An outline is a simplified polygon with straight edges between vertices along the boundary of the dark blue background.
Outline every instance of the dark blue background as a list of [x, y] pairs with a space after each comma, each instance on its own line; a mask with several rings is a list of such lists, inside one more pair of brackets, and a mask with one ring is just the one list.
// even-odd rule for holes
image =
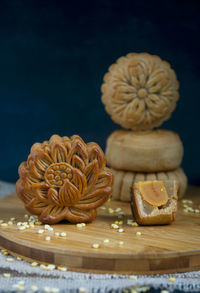
[[162, 59], [169, 61], [177, 73], [180, 84], [180, 99], [177, 107], [170, 120], [164, 123], [163, 128], [171, 129], [179, 133], [184, 144], [185, 150], [183, 165], [191, 183], [200, 184], [199, 168], [200, 164], [200, 108], [200, 47], [199, 43], [200, 33], [199, 1], [146, 1], [142, 0], [120, 1], [103, 0], [99, 1], [59, 1], [51, 0], [35, 1], [10, 0], [0, 2], [0, 161], [0, 179], [13, 181], [17, 179], [17, 168], [21, 161], [26, 160], [31, 146], [36, 141], [42, 141], [47, 139], [54, 133], [70, 136], [75, 133], [79, 134], [87, 141], [97, 141], [104, 149], [107, 136], [119, 126], [115, 125], [106, 113], [102, 104], [100, 88], [103, 77], [108, 68], [117, 58], [130, 52], [147, 52], [160, 55]]

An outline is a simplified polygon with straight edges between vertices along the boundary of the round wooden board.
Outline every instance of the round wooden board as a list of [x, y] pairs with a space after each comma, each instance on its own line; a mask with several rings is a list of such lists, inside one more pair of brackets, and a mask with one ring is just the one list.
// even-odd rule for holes
[[[182, 204], [179, 203], [177, 218], [173, 224], [165, 226], [143, 226], [135, 227], [127, 225], [127, 220], [132, 218], [129, 204], [115, 201], [110, 201], [105, 204], [106, 209], [100, 208], [98, 217], [94, 222], [81, 229], [74, 225], [66, 223], [52, 225], [54, 232], [48, 232], [48, 231], [41, 235], [37, 233], [38, 229], [45, 228], [41, 225], [24, 231], [18, 231], [16, 223], [5, 227], [0, 226], [0, 245], [8, 250], [12, 253], [40, 262], [66, 266], [70, 269], [76, 271], [84, 271], [110, 273], [147, 274], [180, 272], [191, 271], [200, 269], [200, 215], [194, 214], [186, 214], [183, 210]], [[6, 197], [0, 200], [0, 211], [1, 219], [8, 221], [11, 217], [15, 217], [19, 221], [26, 221], [24, 215], [26, 212], [20, 200], [19, 200], [15, 194]], [[124, 225], [122, 226], [125, 232], [121, 233], [111, 228], [111, 224], [117, 220], [117, 212], [109, 213], [108, 208], [116, 209], [120, 207], [125, 214]], [[185, 197], [193, 200], [193, 206], [197, 208], [200, 204], [200, 188], [194, 187], [190, 187]], [[55, 232], [67, 232], [67, 238], [56, 237]], [[93, 243], [99, 243], [101, 248], [97, 249], [92, 248]], [[51, 235], [51, 240], [46, 242], [45, 238], [47, 235]], [[136, 235], [137, 230], [141, 232], [141, 236]], [[120, 241], [124, 242], [123, 246], [118, 245]], [[104, 239], [109, 239], [108, 243], [104, 243]]]

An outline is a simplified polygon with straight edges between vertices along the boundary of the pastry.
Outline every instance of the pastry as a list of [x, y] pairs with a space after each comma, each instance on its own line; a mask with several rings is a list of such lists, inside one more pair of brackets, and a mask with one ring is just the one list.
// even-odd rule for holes
[[40, 221], [51, 224], [60, 222], [65, 219], [72, 223], [85, 222], [91, 222], [96, 218], [97, 214], [96, 209], [107, 200], [112, 191], [113, 176], [111, 170], [105, 167], [105, 159], [103, 151], [96, 143], [92, 142], [87, 144], [76, 134], [70, 138], [53, 135], [49, 140], [42, 143], [36, 143], [32, 146], [30, 154], [26, 162], [21, 163], [19, 167], [19, 179], [16, 185], [16, 190], [19, 197], [24, 203], [26, 209], [32, 214], [37, 215]]
[[178, 134], [167, 130], [158, 129], [154, 130], [145, 132], [138, 132], [123, 130], [119, 130], [115, 131], [109, 136], [107, 140], [106, 151], [106, 156], [107, 164], [115, 169], [132, 171], [143, 172], [155, 172], [171, 170], [175, 169], [179, 167], [181, 163], [183, 155], [183, 146]]
[[177, 186], [176, 181], [148, 181], [135, 183], [132, 188], [131, 205], [133, 215], [138, 223], [144, 225], [151, 225], [168, 224], [175, 220], [175, 218], [177, 207]]
[[149, 173], [129, 172], [112, 169], [112, 171], [114, 175], [114, 179], [112, 197], [115, 201], [116, 200], [127, 202], [130, 202], [132, 185], [140, 181], [153, 180], [162, 180], [164, 181], [169, 180], [173, 180], [177, 181], [178, 193], [178, 197], [181, 198], [184, 196], [187, 186], [187, 178], [182, 168], [177, 168], [176, 170], [172, 171], [165, 172]]
[[157, 56], [146, 53], [131, 53], [124, 57], [119, 58], [116, 63], [110, 66], [108, 72], [104, 77], [104, 82], [101, 89], [102, 91], [102, 101], [108, 114], [111, 116], [112, 120], [124, 128], [138, 131], [139, 130], [148, 130], [161, 125], [164, 121], [169, 119], [176, 106], [176, 103], [179, 97], [178, 89], [179, 87], [175, 72], [170, 66], [168, 62], [162, 60]]

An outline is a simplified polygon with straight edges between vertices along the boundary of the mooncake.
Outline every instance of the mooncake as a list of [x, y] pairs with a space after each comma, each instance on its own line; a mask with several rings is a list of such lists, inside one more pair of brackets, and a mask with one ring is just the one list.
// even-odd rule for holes
[[174, 221], [175, 219], [177, 208], [177, 186], [176, 181], [172, 181], [141, 181], [137, 183], [133, 184], [132, 190], [131, 203], [132, 212], [134, 217], [139, 224], [144, 225], [155, 225], [168, 224]]
[[113, 168], [121, 170], [133, 171], [138, 172], [155, 172], [173, 170], [179, 167], [181, 163], [183, 156], [183, 145], [178, 134], [169, 130], [157, 129], [157, 130], [134, 132], [136, 131], [121, 130], [117, 130], [112, 133], [107, 140], [106, 151], [106, 156], [107, 164]]
[[169, 181], [167, 180], [176, 181], [177, 183], [177, 188], [178, 198], [182, 198], [184, 196], [187, 186], [187, 178], [182, 168], [177, 168], [176, 170], [164, 172], [141, 173], [139, 172], [130, 172], [119, 170], [112, 169], [112, 171], [114, 175], [114, 179], [112, 197], [115, 200], [123, 201], [124, 202], [130, 202], [131, 198], [132, 190], [132, 185], [140, 181], [145, 181], [156, 180]]
[[179, 85], [175, 72], [170, 66], [168, 62], [161, 60], [160, 57], [146, 53], [131, 53], [126, 56], [119, 58], [116, 63], [110, 66], [108, 71], [105, 75], [101, 90], [102, 92], [102, 101], [108, 114], [111, 116], [112, 120], [126, 129], [139, 130], [148, 130], [161, 125], [164, 121], [169, 119], [176, 106], [176, 103], [179, 97], [178, 89]]
[[87, 144], [77, 135], [70, 137], [61, 137], [58, 135], [53, 135], [49, 140], [42, 143], [35, 143], [32, 147], [29, 155], [27, 161], [22, 163], [19, 167], [19, 179], [16, 184], [16, 190], [19, 197], [24, 203], [26, 209], [32, 214], [37, 215], [40, 221], [51, 224], [60, 222], [62, 220], [66, 220], [72, 223], [87, 222], [93, 221], [97, 215], [97, 208], [103, 204], [108, 198], [112, 191], [113, 178], [112, 171], [105, 166], [105, 159], [104, 154], [100, 147], [95, 143], [91, 142]]

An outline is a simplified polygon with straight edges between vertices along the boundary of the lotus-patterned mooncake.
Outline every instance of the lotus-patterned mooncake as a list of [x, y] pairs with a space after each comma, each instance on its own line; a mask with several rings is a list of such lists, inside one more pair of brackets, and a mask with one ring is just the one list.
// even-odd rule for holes
[[103, 204], [108, 198], [112, 191], [113, 176], [111, 170], [105, 167], [105, 159], [103, 151], [96, 143], [92, 142], [85, 144], [83, 140], [77, 135], [70, 137], [61, 137], [57, 135], [53, 135], [49, 140], [42, 143], [36, 143], [32, 146], [30, 154], [26, 162], [21, 163], [19, 167], [19, 179], [16, 185], [16, 190], [19, 197], [24, 203], [26, 208], [31, 214], [38, 215], [39, 220], [45, 223], [56, 223], [65, 219], [72, 223], [85, 222], [91, 222], [97, 217], [97, 208]]

